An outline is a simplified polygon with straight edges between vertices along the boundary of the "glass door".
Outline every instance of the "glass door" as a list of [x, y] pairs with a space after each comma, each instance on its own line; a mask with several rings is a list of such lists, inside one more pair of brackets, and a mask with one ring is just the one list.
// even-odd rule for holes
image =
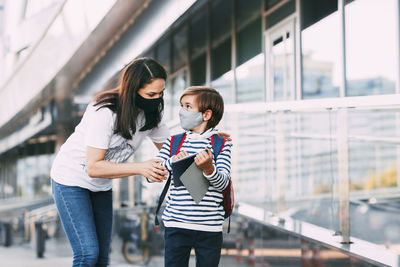
[[276, 101], [295, 100], [295, 20], [292, 18], [281, 23], [275, 26], [266, 32], [265, 39], [266, 37], [266, 63], [267, 61], [266, 75], [267, 101]]

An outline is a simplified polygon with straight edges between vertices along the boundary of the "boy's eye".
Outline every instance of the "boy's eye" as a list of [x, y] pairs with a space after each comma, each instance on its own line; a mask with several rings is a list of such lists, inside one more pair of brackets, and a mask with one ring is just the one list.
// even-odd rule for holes
[[180, 104], [181, 107], [185, 109], [189, 109], [192, 107], [188, 104]]

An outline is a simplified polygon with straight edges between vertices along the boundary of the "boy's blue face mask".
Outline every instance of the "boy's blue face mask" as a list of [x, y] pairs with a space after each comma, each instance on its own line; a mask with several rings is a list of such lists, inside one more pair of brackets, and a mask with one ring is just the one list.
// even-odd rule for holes
[[179, 114], [181, 126], [184, 130], [191, 130], [202, 123], [203, 121], [202, 112], [194, 112], [188, 111], [183, 108], [181, 108], [179, 112]]

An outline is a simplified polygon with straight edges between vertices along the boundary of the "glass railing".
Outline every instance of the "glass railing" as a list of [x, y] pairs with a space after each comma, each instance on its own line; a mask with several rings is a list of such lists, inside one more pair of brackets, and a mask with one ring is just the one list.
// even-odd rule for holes
[[[309, 231], [313, 240], [329, 246], [336, 244], [339, 250], [343, 249], [343, 243], [352, 244], [347, 251], [352, 253], [351, 248], [363, 247], [359, 251], [378, 248], [395, 257], [400, 254], [400, 220], [398, 215], [400, 211], [399, 167], [400, 163], [400, 95], [391, 96], [337, 99], [323, 101], [308, 100], [296, 102], [268, 103], [259, 103], [228, 105], [223, 119], [218, 128], [231, 134], [233, 140], [232, 157], [232, 175], [235, 191], [235, 200], [243, 214], [258, 221], [263, 220], [270, 216], [278, 218], [276, 226], [285, 228], [285, 220], [290, 219], [291, 230], [295, 236], [301, 236], [306, 228], [304, 225], [316, 226]], [[181, 131], [177, 119], [171, 125], [172, 134]], [[371, 253], [371, 261], [380, 262], [381, 258], [374, 258]], [[324, 230], [324, 235], [318, 236], [318, 229]], [[160, 189], [156, 188], [154, 195], [158, 195]], [[370, 256], [361, 255], [362, 259]]]
[[233, 105], [225, 115], [222, 128], [232, 134], [234, 142], [232, 175], [235, 186], [236, 200], [283, 218], [288, 217], [313, 224], [329, 230], [338, 235], [353, 237], [373, 243], [399, 253], [400, 237], [400, 221], [397, 217], [400, 210], [399, 168], [400, 164], [400, 106], [379, 105], [379, 101], [369, 106], [364, 103], [357, 107], [358, 100], [354, 98], [354, 103], [344, 103], [349, 99], [332, 101], [326, 106], [315, 106], [316, 102], [309, 102], [305, 105], [293, 102], [291, 108], [286, 105], [281, 107], [279, 103], [254, 105]]

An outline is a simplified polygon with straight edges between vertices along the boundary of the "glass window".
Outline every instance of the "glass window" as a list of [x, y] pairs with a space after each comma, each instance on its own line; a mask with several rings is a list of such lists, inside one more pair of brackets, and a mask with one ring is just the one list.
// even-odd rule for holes
[[284, 0], [264, 0], [265, 2], [265, 10], [268, 10], [280, 2]]
[[168, 119], [172, 119], [178, 114], [174, 114], [172, 113], [173, 97], [173, 92], [171, 88], [171, 82], [168, 81], [172, 81], [170, 77], [168, 77], [168, 79], [165, 85], [164, 98], [163, 96], [164, 102], [164, 118]]
[[48, 178], [48, 172], [50, 171], [52, 162], [54, 158], [54, 154], [45, 154], [41, 155], [27, 156], [19, 158], [16, 164], [17, 180], [18, 192], [19, 196], [24, 197], [32, 197], [51, 194], [51, 190], [50, 181]]
[[225, 103], [233, 103], [233, 72], [231, 69], [231, 18], [232, 6], [224, 1], [212, 1], [211, 28], [211, 43], [212, 47], [211, 56], [211, 77], [212, 81], [211, 84], [215, 89], [219, 91], [223, 98]]
[[231, 70], [211, 82], [211, 86], [217, 90], [218, 90], [222, 97], [223, 97], [225, 105], [226, 104], [230, 104], [234, 103], [233, 86], [233, 80], [234, 82], [233, 75], [233, 71]]
[[206, 82], [206, 55], [204, 52], [203, 54], [199, 56], [191, 62], [191, 85], [204, 85]]
[[206, 52], [206, 47], [208, 23], [208, 18], [206, 10], [203, 10], [198, 13], [195, 14], [191, 19], [191, 30], [190, 34], [191, 48], [191, 58], [193, 59]]
[[226, 1], [222, 0], [212, 0], [211, 20], [212, 19], [211, 23], [211, 27], [212, 31], [211, 31], [213, 47], [214, 46], [221, 42], [219, 41], [225, 39], [230, 36], [231, 30], [231, 18], [232, 8], [231, 4]]
[[185, 25], [174, 34], [172, 38], [173, 46], [173, 72], [174, 72], [185, 66], [187, 62], [188, 48], [187, 41], [188, 27], [189, 26]]
[[317, 0], [311, 0], [309, 1], [302, 1], [301, 11], [302, 47], [303, 76], [302, 95], [302, 99], [316, 98], [339, 97], [340, 75], [340, 60], [341, 56], [340, 47], [340, 26], [336, 0], [327, 0], [323, 1]]
[[191, 85], [204, 85], [206, 82], [206, 55], [207, 51], [206, 47], [207, 43], [207, 38], [208, 20], [206, 10], [202, 10], [194, 16], [191, 20], [191, 31], [190, 35], [191, 45], [191, 63], [190, 67], [191, 73]]
[[224, 42], [220, 44], [212, 50], [212, 78], [213, 80], [219, 77], [227, 72], [231, 69], [231, 38], [227, 38]]
[[276, 27], [268, 31], [266, 35], [266, 46], [268, 64], [266, 70], [267, 71], [266, 78], [266, 82], [269, 97], [268, 100], [278, 101], [291, 100], [295, 99], [295, 44], [294, 39], [295, 25], [295, 21], [291, 19], [282, 24], [278, 27]]
[[261, 15], [261, 4], [260, 0], [254, 0], [250, 1], [246, 0], [236, 0], [235, 3], [235, 12], [236, 28], [240, 30], [243, 27]]
[[398, 49], [396, 40], [398, 23], [397, 1], [393, 0], [358, 0], [347, 3], [345, 10], [346, 32], [346, 67], [347, 89], [346, 95], [353, 96], [384, 94], [395, 93], [395, 84], [396, 76], [398, 72], [397, 65], [398, 60], [395, 56]]
[[237, 85], [236, 102], [243, 102], [260, 101], [264, 100], [263, 87], [264, 56], [261, 54], [262, 34], [260, 1], [254, 1], [236, 0], [236, 30], [237, 34], [236, 39], [237, 44], [236, 46], [237, 60], [236, 77]]
[[276, 10], [266, 16], [266, 29], [268, 29], [272, 27], [281, 21], [288, 16], [295, 12], [296, 8], [296, 5], [294, 0], [290, 0], [285, 4], [284, 4]]
[[264, 55], [265, 54], [261, 53], [249, 60], [245, 63], [236, 68], [237, 89], [236, 98], [236, 102], [240, 103], [243, 102], [264, 101], [264, 92], [263, 88], [264, 80]]
[[170, 98], [171, 100], [172, 114], [171, 118], [177, 118], [180, 107], [180, 103], [179, 100], [182, 93], [187, 86], [187, 73], [186, 71], [182, 71], [174, 77], [172, 79], [172, 95]]
[[211, 28], [212, 44], [212, 52], [211, 56], [212, 60], [212, 66], [211, 70], [212, 74], [212, 80], [216, 79], [230, 70], [231, 70], [231, 15], [232, 9], [231, 5], [226, 3], [226, 1], [218, 0], [216, 1], [212, 1]]
[[240, 65], [252, 58], [257, 54], [261, 53], [261, 18], [258, 18], [241, 29], [237, 34], [237, 64]]
[[171, 70], [170, 65], [171, 65], [170, 48], [171, 47], [170, 40], [169, 38], [162, 40], [159, 44], [157, 48], [157, 59], [165, 68], [168, 74]]

